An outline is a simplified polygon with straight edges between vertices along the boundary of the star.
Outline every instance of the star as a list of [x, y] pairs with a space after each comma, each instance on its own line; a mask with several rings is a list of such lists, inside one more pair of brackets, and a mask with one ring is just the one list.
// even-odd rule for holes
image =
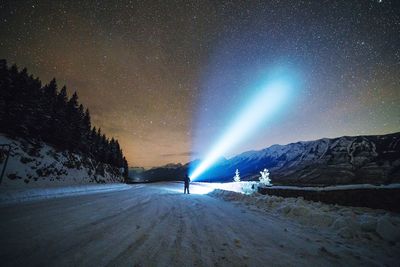
[[199, 158], [218, 138], [265, 79], [266, 72], [274, 68], [287, 68], [296, 73], [300, 80], [288, 106], [268, 122], [248, 141], [236, 147], [224, 156], [228, 157], [250, 149], [261, 149], [271, 145], [346, 135], [391, 133], [400, 130], [398, 117], [400, 113], [399, 82], [400, 37], [398, 33], [398, 11], [394, 1], [327, 1], [323, 6], [314, 1], [218, 1], [212, 5], [202, 1], [191, 1], [181, 5], [173, 1], [88, 1], [47, 0], [43, 1], [15, 1], [9, 4], [0, 4], [0, 53], [9, 63], [24, 67], [45, 84], [55, 76], [60, 87], [66, 84], [69, 97], [76, 90], [82, 104], [89, 108], [95, 126], [111, 137], [117, 137], [130, 165], [150, 167], [176, 162], [186, 163], [191, 160], [190, 151], [196, 151]]

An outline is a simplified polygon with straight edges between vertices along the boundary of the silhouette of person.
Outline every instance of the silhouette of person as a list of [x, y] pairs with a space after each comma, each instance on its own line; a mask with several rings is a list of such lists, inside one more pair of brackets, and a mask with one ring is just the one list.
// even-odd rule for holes
[[190, 194], [189, 189], [190, 179], [188, 175], [186, 173], [184, 180], [184, 194], [186, 194], [186, 190], [188, 194]]

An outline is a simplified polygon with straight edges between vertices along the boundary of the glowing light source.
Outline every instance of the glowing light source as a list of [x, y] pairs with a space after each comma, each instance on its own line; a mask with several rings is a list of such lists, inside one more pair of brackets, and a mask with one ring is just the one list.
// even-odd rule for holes
[[256, 131], [258, 127], [275, 113], [283, 103], [288, 96], [290, 89], [290, 85], [287, 81], [281, 80], [274, 80], [262, 88], [252, 99], [249, 103], [239, 115], [237, 119], [233, 122], [225, 133], [214, 146], [204, 159], [194, 170], [190, 175], [191, 181], [195, 180], [204, 172], [209, 168], [225, 153], [230, 149], [241, 142], [247, 137]]

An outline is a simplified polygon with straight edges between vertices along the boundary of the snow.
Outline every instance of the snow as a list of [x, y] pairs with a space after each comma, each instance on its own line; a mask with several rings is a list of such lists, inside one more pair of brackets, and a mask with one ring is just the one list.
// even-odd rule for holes
[[[283, 189], [298, 190], [321, 191], [342, 190], [365, 189], [389, 189], [400, 188], [400, 183], [392, 183], [394, 184], [383, 185], [361, 184], [338, 185], [334, 186], [316, 187], [309, 187], [287, 186], [268, 186], [268, 189]], [[246, 181], [240, 181], [242, 182], [219, 183], [208, 183], [196, 182], [196, 184], [200, 184], [204, 186], [211, 187], [215, 189], [221, 189], [234, 192], [243, 193], [242, 188], [248, 186], [248, 185], [259, 184], [258, 182]]]
[[295, 221], [303, 225], [328, 230], [335, 233], [344, 238], [349, 239], [358, 239], [363, 242], [368, 242], [368, 240], [374, 240], [378, 237], [386, 241], [400, 243], [400, 214], [385, 211], [366, 208], [351, 207], [347, 207], [336, 205], [331, 205], [318, 202], [307, 201], [302, 198], [286, 198], [259, 194], [247, 195], [235, 192], [217, 189], [209, 193], [211, 195], [229, 201], [237, 201], [269, 213]]
[[[110, 192], [113, 191], [127, 190], [133, 187], [132, 185], [122, 184], [103, 184], [101, 185], [88, 185], [74, 186], [58, 187], [36, 188], [0, 188], [0, 205], [18, 203], [36, 200], [40, 200], [52, 198], [56, 198], [89, 194]], [[138, 185], [134, 186], [138, 188]]]
[[218, 189], [230, 191], [241, 193], [243, 193], [243, 186], [247, 186], [248, 184], [252, 184], [252, 182], [242, 181], [241, 182], [237, 182], [221, 183], [214, 183], [198, 182], [194, 182], [190, 184], [200, 185], [203, 187], [211, 188], [210, 189], [211, 191], [210, 192], [215, 189]]
[[376, 224], [376, 232], [384, 239], [393, 242], [399, 242], [400, 240], [400, 225], [398, 220], [397, 219], [397, 223], [394, 223], [391, 217], [387, 215], [385, 215], [378, 219], [378, 220]]
[[[66, 186], [90, 184], [103, 183], [118, 183], [122, 182], [122, 177], [118, 175], [113, 174], [112, 170], [108, 165], [96, 163], [89, 158], [85, 159], [80, 155], [77, 154], [58, 151], [54, 148], [46, 144], [42, 143], [36, 146], [23, 139], [13, 139], [0, 134], [0, 144], [7, 144], [11, 145], [11, 150], [10, 155], [2, 182], [0, 186], [14, 188], [31, 188], [36, 187], [41, 188], [55, 186]], [[104, 173], [95, 173], [96, 167], [103, 166]], [[5, 163], [4, 160], [0, 162], [0, 170], [2, 170]]]
[[235, 174], [235, 176], [233, 178], [234, 182], [240, 182], [240, 173], [238, 169], [236, 169]]
[[400, 138], [398, 133], [380, 136], [369, 136], [341, 137], [337, 138], [293, 143], [286, 145], [276, 145], [257, 151], [249, 151], [230, 158], [222, 164], [218, 164], [215, 169], [216, 176], [207, 178], [229, 180], [231, 171], [238, 168], [242, 171], [242, 180], [256, 179], [261, 168], [268, 168], [272, 176], [274, 183], [281, 182], [286, 184], [329, 185], [356, 183], [366, 183], [377, 184], [391, 182], [399, 182], [398, 168], [400, 164], [398, 159], [399, 143]]
[[[0, 237], [0, 243], [5, 244], [0, 251], [3, 266], [24, 266], [28, 265], [45, 266], [229, 266], [362, 266], [398, 266], [400, 246], [398, 242], [382, 236], [389, 235], [398, 228], [398, 214], [355, 208], [348, 208], [308, 202], [300, 199], [286, 199], [256, 195], [252, 196], [216, 189], [208, 195], [199, 194], [183, 195], [183, 183], [154, 183], [119, 191], [45, 200], [0, 207], [2, 233]], [[201, 192], [206, 185], [195, 183], [191, 185], [192, 192]], [[387, 223], [396, 229], [388, 228]]]
[[392, 184], [382, 185], [362, 184], [358, 184], [338, 185], [334, 186], [316, 187], [308, 187], [288, 186], [275, 186], [269, 187], [267, 188], [276, 189], [284, 189], [299, 190], [320, 191], [342, 190], [365, 189], [389, 189], [400, 188], [400, 184], [398, 183], [394, 183]]
[[269, 172], [266, 168], [262, 171], [260, 171], [260, 175], [261, 175], [259, 178], [260, 184], [264, 185], [265, 186], [272, 186], [271, 181], [271, 179], [269, 177]]

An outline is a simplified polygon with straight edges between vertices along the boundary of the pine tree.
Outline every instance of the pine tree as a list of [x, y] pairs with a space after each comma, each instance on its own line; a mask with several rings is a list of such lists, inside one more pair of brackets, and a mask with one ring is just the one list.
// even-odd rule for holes
[[78, 97], [76, 92], [74, 92], [74, 93], [71, 97], [67, 103], [66, 114], [67, 127], [66, 128], [66, 135], [67, 133], [66, 140], [67, 148], [71, 151], [76, 151], [79, 146], [80, 137], [80, 125], [81, 117], [79, 111]]
[[[10, 90], [7, 95], [8, 99], [8, 111], [5, 118], [12, 134], [16, 136], [29, 137], [29, 131], [27, 125], [27, 118], [28, 112], [31, 112], [29, 104], [29, 91], [27, 83], [28, 76], [25, 68], [19, 73], [17, 67], [13, 65], [10, 72], [11, 83], [9, 89]], [[25, 112], [26, 108], [27, 112]]]
[[[8, 92], [9, 82], [8, 75], [7, 64], [6, 60], [0, 60], [0, 95], [4, 96], [2, 97], [0, 97], [0, 121], [3, 121], [5, 117], [6, 107], [6, 98], [5, 100], [6, 95]], [[0, 126], [0, 130], [1, 130], [3, 126]]]
[[39, 116], [38, 114], [44, 115], [40, 111], [40, 107], [41, 91], [42, 85], [39, 79], [35, 78], [31, 75], [28, 80], [29, 93], [28, 94], [27, 107], [25, 111], [26, 115], [26, 124], [28, 131], [28, 136], [32, 137], [36, 136], [41, 137], [42, 128], [44, 124], [43, 117]]
[[48, 85], [44, 85], [41, 101], [40, 100], [42, 115], [41, 113], [41, 118], [43, 121], [41, 129], [41, 136], [43, 140], [47, 140], [51, 143], [55, 143], [55, 129], [58, 127], [55, 115], [55, 109], [57, 93], [57, 84], [55, 78], [53, 78]]
[[67, 96], [66, 88], [64, 85], [56, 97], [54, 111], [55, 109], [54, 118], [55, 116], [56, 127], [54, 130], [54, 134], [53, 141], [54, 139], [54, 144], [60, 148], [66, 149], [67, 147], [65, 141], [66, 143], [67, 136], [66, 129], [68, 125], [67, 124], [67, 113], [66, 108], [68, 99]]
[[260, 171], [261, 176], [259, 178], [260, 183], [266, 186], [270, 186], [272, 185], [271, 183], [271, 179], [269, 177], [269, 171], [266, 169], [262, 170], [264, 171]]
[[128, 171], [129, 173], [128, 163], [125, 157], [123, 157], [123, 163], [122, 168], [124, 169], [124, 173], [123, 174], [126, 179], [128, 178], [128, 173], [129, 175]]
[[236, 169], [235, 174], [235, 176], [233, 178], [235, 182], [240, 182], [240, 173], [238, 169]]
[[84, 106], [78, 102], [78, 96], [76, 92], [72, 95], [70, 99], [67, 98], [67, 90], [65, 86], [58, 93], [56, 80], [52, 79], [49, 84], [42, 87], [40, 80], [28, 75], [26, 68], [19, 72], [16, 64], [8, 68], [6, 60], [0, 60], [0, 132], [10, 135], [43, 141], [51, 144], [56, 147], [89, 156], [98, 162], [107, 163], [116, 168], [124, 168], [124, 174], [128, 175], [128, 164], [119, 145], [118, 141], [113, 138], [109, 139], [102, 133], [100, 129], [92, 128], [90, 114], [89, 110], [84, 108]]

